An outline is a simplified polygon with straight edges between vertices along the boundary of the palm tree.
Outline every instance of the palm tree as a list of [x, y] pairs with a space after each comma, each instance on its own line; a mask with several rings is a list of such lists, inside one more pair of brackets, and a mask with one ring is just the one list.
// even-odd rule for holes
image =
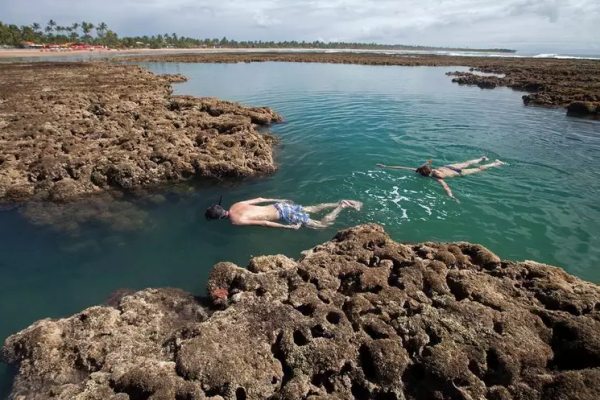
[[58, 25], [55, 27], [55, 31], [59, 36], [62, 35], [62, 32], [66, 31], [66, 27], [61, 26]]
[[73, 23], [71, 26], [71, 32], [69, 36], [72, 41], [78, 41], [79, 39], [79, 35], [78, 30], [80, 26], [79, 23]]
[[98, 25], [97, 25], [96, 29], [99, 36], [103, 36], [107, 30], [108, 28], [107, 24], [103, 22], [102, 22]]
[[57, 24], [56, 23], [53, 19], [50, 19], [48, 22], [46, 27], [45, 30], [47, 33], [51, 33], [54, 29], [54, 28]]
[[87, 23], [89, 22], [82, 21], [81, 25], [83, 33], [84, 33], [84, 40], [85, 38], [88, 42], [91, 38], [90, 32], [94, 29], [94, 25], [91, 23]]

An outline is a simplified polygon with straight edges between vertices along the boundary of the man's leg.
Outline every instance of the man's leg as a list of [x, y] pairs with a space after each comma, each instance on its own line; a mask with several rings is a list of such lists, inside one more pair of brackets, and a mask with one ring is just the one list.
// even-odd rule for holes
[[335, 209], [326, 215], [321, 219], [320, 223], [326, 226], [328, 226], [332, 225], [335, 220], [340, 213], [343, 209], [349, 207], [346, 205], [344, 205], [340, 203]]
[[304, 225], [309, 228], [318, 229], [323, 229], [331, 226], [336, 218], [343, 209], [347, 207], [340, 204], [336, 204], [337, 206], [333, 211], [328, 214], [319, 221], [314, 220], [310, 218]]
[[359, 211], [362, 207], [363, 203], [359, 201], [353, 200], [341, 200], [337, 203], [325, 203], [313, 206], [303, 207], [303, 210], [307, 212], [314, 213], [330, 208], [334, 208], [335, 209], [323, 217], [320, 221], [316, 221], [311, 219], [304, 225], [310, 228], [320, 229], [325, 228], [333, 224], [333, 223], [342, 210], [346, 208], [353, 208]]
[[330, 225], [326, 225], [321, 222], [322, 221], [317, 221], [310, 219], [303, 225], [309, 228], [316, 229], [324, 229], [328, 227]]
[[309, 213], [317, 213], [326, 209], [334, 208], [339, 206], [341, 204], [338, 202], [336, 203], [324, 203], [316, 205], [303, 207], [304, 210]]
[[499, 160], [495, 160], [494, 162], [488, 164], [482, 165], [477, 168], [475, 168], [463, 169], [461, 175], [468, 175], [477, 173], [493, 167], [497, 167], [505, 164], [505, 163]]
[[483, 157], [476, 159], [466, 161], [461, 163], [449, 164], [451, 166], [458, 169], [463, 169], [468, 167], [471, 165], [476, 164], [480, 162], [485, 161], [489, 158], [484, 156]]
[[341, 211], [346, 208], [353, 208], [359, 211], [362, 207], [363, 203], [358, 201], [352, 200], [341, 200], [338, 206], [331, 212], [321, 219], [321, 224], [331, 225], [335, 220]]
[[355, 210], [360, 210], [362, 206], [362, 202], [357, 201], [353, 200], [341, 200], [336, 203], [324, 203], [316, 205], [310, 206], [303, 206], [303, 210], [309, 213], [317, 213], [326, 209], [335, 208], [341, 205], [345, 207], [351, 207], [357, 209]]

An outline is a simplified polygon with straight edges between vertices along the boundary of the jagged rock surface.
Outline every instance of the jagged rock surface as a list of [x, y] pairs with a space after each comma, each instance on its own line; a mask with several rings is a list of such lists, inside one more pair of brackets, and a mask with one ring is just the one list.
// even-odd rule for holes
[[3, 358], [20, 366], [12, 395], [13, 399], [236, 399], [545, 399], [599, 399], [600, 391], [600, 287], [582, 281], [557, 268], [531, 262], [504, 262], [484, 247], [467, 243], [402, 245], [391, 240], [378, 225], [365, 225], [340, 232], [333, 240], [306, 252], [298, 262], [280, 255], [253, 258], [246, 270], [228, 262], [216, 264], [208, 280], [209, 303], [172, 289], [149, 289], [122, 298], [115, 307], [93, 307], [64, 320], [42, 320], [5, 341]]
[[189, 96], [172, 96], [170, 83], [185, 80], [181, 75], [158, 76], [137, 66], [96, 63], [36, 63], [32, 64], [0, 64], [0, 202], [17, 202], [34, 199], [61, 202], [109, 189], [127, 191], [169, 182], [177, 182], [196, 177], [243, 177], [273, 172], [275, 168], [272, 153], [273, 137], [258, 132], [256, 127], [281, 120], [280, 116], [267, 108], [253, 108], [211, 98], [197, 98]]

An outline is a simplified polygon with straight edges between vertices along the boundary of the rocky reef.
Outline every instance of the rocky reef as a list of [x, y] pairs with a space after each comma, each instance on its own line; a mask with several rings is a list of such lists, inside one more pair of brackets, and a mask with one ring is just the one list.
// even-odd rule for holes
[[246, 270], [228, 262], [216, 264], [209, 277], [207, 298], [199, 298], [175, 289], [150, 289], [111, 298], [111, 306], [92, 307], [66, 319], [39, 321], [7, 339], [2, 350], [3, 359], [18, 366], [11, 399], [250, 399], [530, 399], [599, 399], [600, 391], [600, 287], [574, 277], [557, 268], [532, 262], [503, 261], [481, 245], [427, 243], [410, 245], [393, 242], [378, 225], [365, 225], [339, 232], [332, 240], [305, 252], [298, 262], [281, 255], [252, 258]]
[[[131, 57], [130, 60], [141, 61], [168, 62], [219, 62], [223, 63], [276, 61], [285, 62], [314, 62], [373, 65], [428, 66], [467, 66], [472, 68], [470, 72], [462, 72], [448, 73], [456, 76], [453, 81], [460, 84], [475, 85], [485, 89], [503, 86], [530, 93], [523, 96], [523, 103], [551, 107], [566, 107], [569, 115], [600, 118], [600, 60], [536, 58], [447, 56], [435, 55], [417, 55], [362, 53], [320, 53], [296, 52], [292, 53], [280, 52], [245, 52], [231, 53], [220, 53], [159, 54]], [[501, 77], [478, 74], [477, 72], [501, 74]]]
[[125, 192], [169, 182], [179, 182], [195, 177], [243, 177], [269, 173], [275, 170], [272, 152], [273, 137], [256, 129], [281, 120], [279, 115], [267, 108], [244, 107], [239, 104], [216, 99], [172, 95], [171, 83], [186, 80], [182, 75], [159, 76], [137, 66], [102, 63], [18, 63], [0, 65], [0, 202], [21, 202], [27, 200], [47, 200], [65, 202], [89, 194], [114, 190]]

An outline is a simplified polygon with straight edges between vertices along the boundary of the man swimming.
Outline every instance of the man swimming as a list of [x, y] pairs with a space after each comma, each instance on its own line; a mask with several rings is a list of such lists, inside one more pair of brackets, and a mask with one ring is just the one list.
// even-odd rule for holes
[[[282, 199], [257, 198], [235, 203], [227, 210], [220, 205], [220, 201], [206, 210], [205, 217], [210, 220], [219, 219], [229, 219], [233, 225], [254, 225], [279, 228], [298, 229], [302, 226], [317, 229], [327, 228], [331, 226], [341, 211], [346, 208], [353, 208], [359, 211], [362, 207], [362, 202], [351, 200], [341, 200], [336, 203], [326, 203], [305, 207]], [[310, 214], [317, 213], [328, 209], [334, 209], [319, 220], [313, 220]], [[274, 203], [267, 205], [256, 205], [261, 203]]]
[[487, 160], [489, 159], [484, 156], [477, 159], [470, 160], [460, 163], [448, 164], [441, 167], [433, 168], [431, 166], [431, 160], [417, 168], [398, 166], [390, 166], [382, 164], [375, 164], [380, 168], [401, 169], [413, 171], [425, 177], [431, 177], [441, 184], [445, 191], [451, 198], [455, 198], [450, 188], [444, 179], [474, 174], [493, 167], [497, 167], [506, 164], [499, 160], [473, 168], [467, 168], [471, 166]]

